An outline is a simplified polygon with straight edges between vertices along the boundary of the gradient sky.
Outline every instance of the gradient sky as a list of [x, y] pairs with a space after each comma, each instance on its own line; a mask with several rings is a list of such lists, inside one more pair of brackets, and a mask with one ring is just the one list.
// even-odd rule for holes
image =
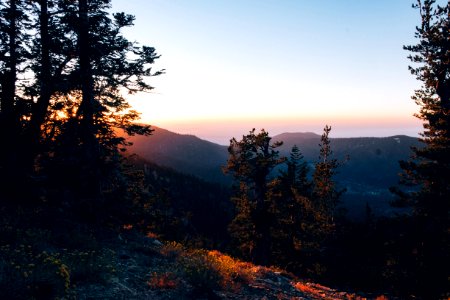
[[267, 129], [272, 136], [283, 132], [310, 131], [320, 133], [325, 124], [333, 125], [332, 136], [383, 136], [399, 134], [417, 135], [421, 128], [420, 122], [411, 115], [419, 110], [410, 97], [419, 84], [408, 70], [407, 52], [402, 49], [403, 44], [415, 44], [414, 31], [420, 20], [418, 11], [411, 8], [411, 0], [313, 0], [112, 0], [113, 11], [123, 11], [136, 16], [135, 26], [125, 31], [127, 38], [156, 48], [161, 57], [155, 68], [166, 68], [166, 74], [149, 81], [155, 88], [154, 93], [137, 95], [129, 98], [133, 106], [142, 113], [142, 121], [180, 133], [189, 133], [225, 145], [232, 136], [240, 137], [254, 127]]

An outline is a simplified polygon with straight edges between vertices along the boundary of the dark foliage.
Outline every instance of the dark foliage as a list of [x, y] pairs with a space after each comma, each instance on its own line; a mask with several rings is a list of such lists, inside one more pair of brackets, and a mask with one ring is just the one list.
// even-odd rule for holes
[[[283, 143], [279, 142], [271, 144], [271, 139], [267, 132], [263, 130], [258, 134], [253, 130], [240, 141], [232, 138], [229, 149], [230, 157], [224, 171], [232, 174], [236, 183], [234, 196], [232, 200], [236, 207], [235, 217], [230, 225], [230, 232], [241, 255], [262, 264], [276, 264], [295, 271], [301, 271], [305, 274], [316, 275], [323, 273], [324, 268], [321, 264], [321, 254], [334, 230], [334, 214], [337, 201], [340, 195], [333, 184], [333, 176], [338, 165], [337, 161], [331, 158], [331, 150], [328, 138], [329, 129], [328, 125], [324, 130], [322, 141], [320, 161], [316, 163], [312, 183], [308, 178], [308, 167], [303, 158], [298, 147], [294, 146], [291, 151], [289, 159], [279, 156], [276, 150]], [[278, 176], [272, 173], [273, 169], [286, 163], [286, 169], [282, 169]]]
[[[403, 249], [408, 260], [399, 259], [394, 261], [405, 269], [405, 275], [411, 283], [411, 291], [425, 297], [436, 298], [443, 296], [447, 289], [449, 273], [448, 264], [450, 250], [449, 246], [450, 186], [450, 159], [448, 154], [450, 149], [450, 33], [450, 3], [440, 7], [434, 0], [419, 1], [413, 7], [419, 10], [421, 18], [421, 24], [416, 29], [416, 37], [419, 41], [417, 45], [405, 46], [404, 49], [413, 53], [409, 57], [413, 64], [410, 68], [411, 73], [422, 83], [422, 87], [416, 91], [412, 99], [420, 106], [420, 110], [416, 117], [423, 121], [424, 131], [420, 140], [426, 145], [422, 148], [413, 148], [413, 156], [411, 160], [400, 162], [403, 170], [403, 184], [418, 187], [414, 192], [403, 192], [396, 190], [399, 197], [397, 204], [410, 205], [414, 211], [408, 219], [411, 226], [407, 228], [404, 234], [407, 238], [408, 246]], [[414, 234], [410, 233], [414, 228]]]
[[195, 177], [183, 174], [169, 168], [161, 167], [134, 155], [127, 160], [133, 173], [141, 176], [140, 184], [136, 189], [133, 197], [138, 206], [130, 211], [137, 214], [133, 222], [146, 232], [150, 232], [166, 240], [175, 240], [191, 246], [224, 249], [229, 240], [226, 228], [231, 219], [232, 207], [228, 200], [230, 196], [230, 190], [215, 183], [209, 183]]

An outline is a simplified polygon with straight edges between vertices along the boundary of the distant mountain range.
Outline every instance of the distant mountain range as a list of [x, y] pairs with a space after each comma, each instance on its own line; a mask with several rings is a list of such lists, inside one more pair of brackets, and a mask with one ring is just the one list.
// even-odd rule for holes
[[[411, 156], [411, 146], [420, 147], [420, 143], [417, 138], [405, 136], [393, 136], [381, 138], [368, 137], [354, 138], [331, 138], [331, 146], [336, 158], [342, 162], [337, 179], [342, 185], [352, 189], [359, 191], [358, 187], [359, 185], [366, 190], [383, 189], [389, 186], [394, 185], [398, 182], [398, 173], [401, 171], [399, 165], [399, 160], [406, 160]], [[297, 145], [300, 149], [307, 161], [313, 163], [318, 159], [319, 151], [320, 136], [312, 133], [285, 133], [273, 137], [274, 140], [284, 141], [284, 145], [280, 147], [280, 153], [284, 155], [288, 154], [293, 145]]]
[[[336, 179], [339, 185], [348, 189], [343, 200], [354, 210], [359, 211], [365, 208], [366, 202], [370, 204], [376, 213], [383, 214], [392, 209], [387, 204], [392, 197], [388, 190], [389, 186], [398, 185], [399, 160], [406, 160], [411, 156], [410, 146], [420, 147], [420, 142], [415, 138], [404, 136], [393, 136], [382, 138], [367, 137], [355, 138], [331, 138], [331, 146], [336, 158], [343, 162]], [[229, 185], [232, 179], [224, 175], [221, 169], [226, 164], [228, 156], [227, 147], [203, 140], [195, 136], [179, 134], [160, 128], [151, 127], [155, 130], [151, 136], [134, 136], [129, 139], [133, 144], [128, 151], [137, 154], [147, 160], [163, 166], [169, 167], [183, 173], [196, 176], [204, 180]], [[283, 141], [283, 145], [279, 149], [281, 155], [288, 156], [293, 145], [297, 145], [308, 163], [313, 167], [319, 155], [320, 135], [309, 132], [302, 133], [285, 133], [273, 136], [273, 141]]]

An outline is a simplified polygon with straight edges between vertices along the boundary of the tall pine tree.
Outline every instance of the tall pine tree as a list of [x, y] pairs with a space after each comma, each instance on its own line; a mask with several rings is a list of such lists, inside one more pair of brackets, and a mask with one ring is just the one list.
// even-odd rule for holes
[[254, 128], [238, 142], [234, 137], [230, 142], [230, 146], [228, 147], [229, 157], [227, 165], [223, 170], [227, 173], [231, 173], [237, 182], [236, 191], [236, 195], [233, 199], [237, 210], [235, 219], [231, 222], [230, 229], [231, 233], [238, 245], [244, 255], [254, 261], [263, 264], [269, 263], [270, 249], [270, 229], [273, 221], [269, 211], [270, 205], [270, 200], [268, 196], [271, 180], [269, 175], [274, 168], [284, 161], [284, 158], [280, 158], [276, 149], [283, 144], [280, 142], [271, 143], [271, 138], [268, 133], [264, 130], [257, 134]]
[[25, 82], [19, 79], [26, 69], [26, 62], [29, 57], [29, 35], [27, 30], [30, 22], [29, 9], [30, 5], [26, 1], [20, 0], [0, 1], [0, 136], [3, 141], [0, 151], [0, 181], [4, 187], [0, 193], [10, 194], [14, 189], [16, 183], [22, 181], [23, 177], [17, 169], [17, 165], [21, 162], [19, 136], [22, 129], [22, 112], [24, 108], [25, 101], [22, 97]]
[[321, 137], [319, 161], [315, 165], [315, 169], [313, 175], [313, 187], [312, 196], [316, 210], [321, 216], [324, 226], [330, 228], [334, 226], [334, 222], [335, 210], [339, 200], [339, 198], [344, 191], [338, 191], [333, 177], [336, 173], [336, 170], [339, 166], [339, 162], [333, 156], [333, 152], [331, 148], [331, 143], [329, 138], [329, 134], [331, 130], [331, 126], [326, 125], [324, 129], [324, 132]]
[[285, 168], [280, 170], [278, 178], [272, 182], [269, 194], [271, 209], [274, 221], [271, 231], [271, 248], [272, 262], [290, 270], [304, 272], [310, 262], [309, 258], [312, 250], [316, 248], [314, 246], [317, 242], [314, 237], [315, 212], [314, 212], [311, 199], [311, 183], [308, 178], [309, 168], [302, 155], [298, 147], [294, 145], [291, 150], [289, 157], [285, 163]]
[[412, 219], [415, 226], [414, 231], [410, 237], [413, 241], [414, 246], [412, 250], [415, 266], [407, 266], [415, 281], [411, 284], [417, 292], [426, 298], [437, 298], [442, 297], [448, 284], [449, 272], [448, 264], [450, 250], [448, 245], [450, 228], [449, 223], [450, 185], [450, 35], [450, 3], [440, 7], [434, 0], [419, 1], [413, 7], [419, 10], [421, 18], [421, 23], [416, 29], [416, 37], [419, 41], [417, 45], [404, 46], [404, 49], [412, 53], [409, 57], [413, 64], [409, 68], [411, 72], [422, 84], [421, 88], [416, 90], [412, 98], [421, 109], [416, 117], [423, 121], [423, 132], [420, 139], [424, 144], [424, 148], [413, 148], [413, 159], [407, 162], [401, 162], [401, 166], [404, 171], [402, 182], [418, 186], [418, 191], [410, 193], [401, 193], [402, 198], [413, 207]]
[[119, 150], [127, 144], [124, 138], [116, 133], [118, 127], [130, 134], [147, 134], [151, 133], [150, 127], [134, 124], [140, 115], [132, 109], [122, 93], [148, 92], [152, 89], [148, 82], [149, 77], [160, 74], [164, 71], [153, 71], [152, 66], [159, 56], [154, 48], [131, 42], [123, 36], [122, 29], [133, 25], [134, 17], [123, 13], [110, 14], [111, 0], [81, 0], [77, 1], [51, 0], [26, 1], [22, 0], [11, 0], [0, 2], [0, 92], [0, 127], [2, 139], [7, 140], [9, 144], [2, 144], [0, 156], [1, 182], [12, 189], [2, 194], [31, 200], [28, 194], [20, 196], [21, 192], [31, 190], [22, 186], [42, 185], [42, 178], [46, 181], [45, 185], [59, 190], [70, 189], [86, 198], [99, 197], [102, 191], [111, 189], [120, 176], [118, 169], [120, 158]]

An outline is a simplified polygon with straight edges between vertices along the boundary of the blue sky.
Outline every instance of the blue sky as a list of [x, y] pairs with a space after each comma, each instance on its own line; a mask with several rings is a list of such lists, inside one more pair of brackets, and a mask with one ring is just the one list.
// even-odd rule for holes
[[407, 52], [402, 49], [402, 45], [415, 43], [414, 36], [415, 26], [419, 24], [419, 15], [408, 0], [317, 0], [313, 1], [237, 0], [112, 0], [113, 11], [123, 11], [136, 16], [135, 26], [125, 31], [126, 36], [145, 45], [154, 46], [162, 56], [155, 68], [165, 68], [167, 73], [150, 81], [156, 88], [152, 94], [142, 94], [130, 97], [130, 101], [142, 114], [143, 121], [181, 133], [189, 133], [224, 144], [233, 136], [239, 137], [253, 127], [266, 129], [273, 135], [287, 131], [314, 131], [319, 133], [325, 124], [332, 124], [332, 136], [382, 136], [400, 134], [416, 135], [421, 129], [420, 123], [411, 115], [419, 109], [410, 98], [419, 84], [408, 71]]

